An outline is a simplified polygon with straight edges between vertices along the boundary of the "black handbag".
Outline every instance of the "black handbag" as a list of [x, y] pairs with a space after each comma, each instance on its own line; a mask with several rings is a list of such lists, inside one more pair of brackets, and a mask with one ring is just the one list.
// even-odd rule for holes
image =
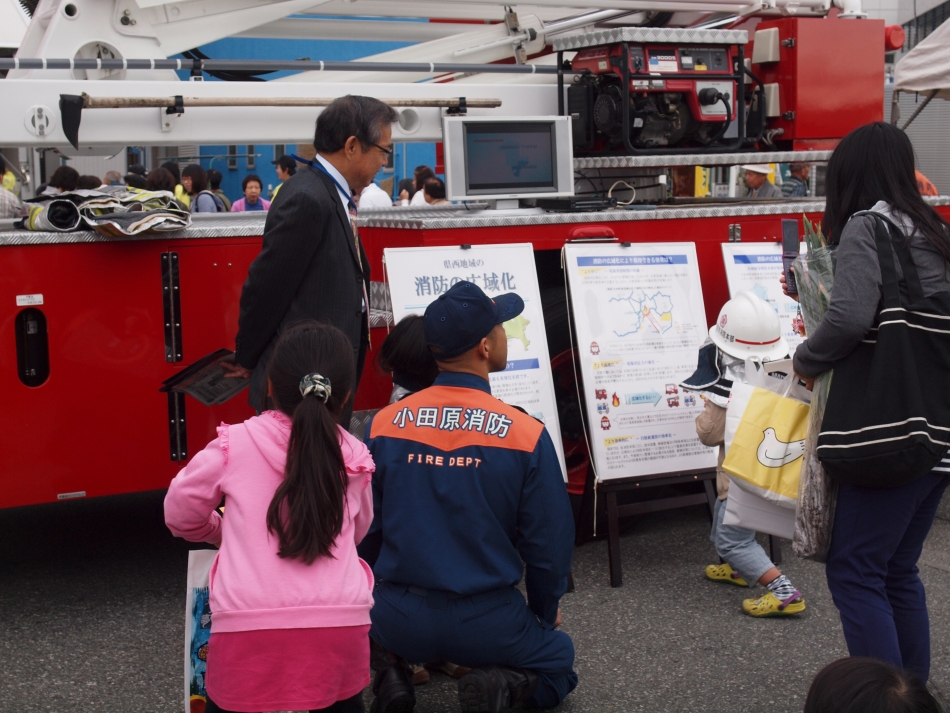
[[[938, 292], [925, 299], [906, 238], [899, 229], [876, 212], [862, 212], [875, 218], [875, 238], [882, 276], [883, 304], [874, 327], [854, 350], [834, 366], [828, 402], [818, 438], [817, 453], [826, 473], [837, 482], [878, 488], [897, 487], [911, 482], [929, 473], [946, 454], [950, 443], [950, 292]], [[898, 281], [891, 245], [901, 264], [903, 279]], [[902, 300], [900, 284], [904, 285], [910, 299]]]

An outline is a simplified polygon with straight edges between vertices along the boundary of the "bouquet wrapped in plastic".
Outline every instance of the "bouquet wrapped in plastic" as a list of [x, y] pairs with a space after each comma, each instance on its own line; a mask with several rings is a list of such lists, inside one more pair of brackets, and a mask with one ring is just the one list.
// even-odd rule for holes
[[[826, 475], [817, 455], [817, 441], [831, 385], [832, 371], [826, 371], [815, 380], [809, 416], [802, 469], [800, 478], [793, 549], [799, 557], [826, 562], [831, 540], [837, 489], [836, 484]], [[835, 268], [835, 252], [826, 242], [819, 224], [816, 228], [805, 216], [804, 223], [807, 252], [795, 261], [793, 267], [806, 334], [815, 330], [829, 307]]]

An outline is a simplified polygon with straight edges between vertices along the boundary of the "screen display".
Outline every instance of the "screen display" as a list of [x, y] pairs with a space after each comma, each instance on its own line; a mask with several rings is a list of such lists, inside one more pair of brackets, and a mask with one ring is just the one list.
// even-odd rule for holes
[[554, 124], [545, 122], [521, 123], [473, 123], [464, 125], [464, 138], [467, 188], [469, 192], [514, 191], [529, 189], [556, 189], [555, 170], [556, 165]]

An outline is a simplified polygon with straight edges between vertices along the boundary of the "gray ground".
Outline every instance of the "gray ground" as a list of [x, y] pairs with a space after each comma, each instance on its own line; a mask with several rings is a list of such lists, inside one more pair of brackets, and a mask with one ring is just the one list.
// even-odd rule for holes
[[[738, 610], [748, 590], [705, 582], [701, 570], [715, 559], [706, 538], [709, 522], [702, 507], [647, 516], [628, 529], [622, 540], [625, 586], [614, 590], [608, 584], [605, 542], [593, 542], [578, 549], [573, 562], [577, 591], [563, 598], [564, 629], [574, 637], [580, 685], [559, 711], [713, 711], [781, 713], [801, 710], [811, 677], [823, 666], [847, 653], [820, 564], [795, 560], [787, 546], [784, 570], [806, 595], [809, 610], [797, 619], [752, 620]], [[0, 712], [55, 711], [65, 713], [120, 711], [178, 713], [182, 708], [184, 594], [187, 545], [171, 537], [161, 521], [162, 492], [0, 511]], [[921, 572], [929, 593], [933, 644], [933, 684], [950, 692], [950, 520], [937, 520], [922, 561]], [[419, 713], [457, 711], [454, 681], [440, 674], [417, 690]]]

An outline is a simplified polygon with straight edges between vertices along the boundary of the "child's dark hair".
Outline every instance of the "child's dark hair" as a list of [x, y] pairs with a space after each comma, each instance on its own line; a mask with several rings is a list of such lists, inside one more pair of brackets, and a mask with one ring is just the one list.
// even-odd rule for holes
[[[279, 539], [278, 555], [283, 558], [299, 558], [309, 565], [320, 556], [330, 556], [333, 543], [342, 530], [347, 485], [348, 481], [338, 433], [339, 419], [351, 391], [355, 373], [353, 348], [346, 336], [338, 328], [312, 321], [305, 321], [287, 328], [279, 338], [267, 368], [275, 407], [293, 419], [288, 449], [284, 480], [275, 493], [267, 513], [267, 528]], [[329, 381], [330, 393], [325, 402], [319, 392], [303, 396], [301, 380], [311, 374], [318, 374]]]
[[403, 318], [392, 330], [381, 345], [377, 361], [381, 370], [393, 373], [393, 382], [414, 392], [430, 387], [438, 374], [438, 367], [426, 344], [423, 316], [418, 315], [410, 315]]
[[851, 657], [838, 660], [828, 665], [817, 674], [809, 690], [803, 713], [942, 713], [944, 708], [927, 689], [925, 684], [914, 674], [877, 659], [862, 657]]

